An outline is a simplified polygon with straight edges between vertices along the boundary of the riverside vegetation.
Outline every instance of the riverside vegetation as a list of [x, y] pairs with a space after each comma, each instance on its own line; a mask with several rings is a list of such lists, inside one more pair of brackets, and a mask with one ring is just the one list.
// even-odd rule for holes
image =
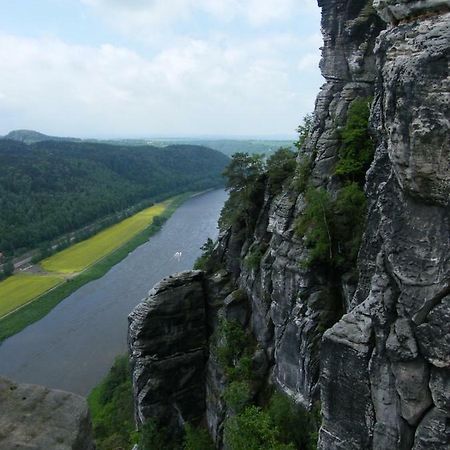
[[[50, 278], [54, 284], [52, 289], [45, 293], [51, 286], [43, 283], [42, 278], [46, 275], [16, 275], [0, 283], [0, 302], [5, 312], [11, 311], [21, 305], [26, 304], [22, 308], [0, 319], [0, 342], [10, 336], [20, 331], [30, 324], [42, 318], [62, 300], [90, 281], [100, 278], [113, 266], [122, 260], [134, 249], [147, 241], [149, 237], [158, 231], [164, 223], [173, 213], [191, 194], [186, 193], [166, 202], [166, 206], [162, 213], [145, 223], [141, 220], [148, 212], [139, 218], [140, 227], [135, 228], [135, 234], [129, 234], [127, 238], [122, 237], [122, 246], [116, 246], [111, 240], [111, 246], [103, 250], [107, 252], [100, 260], [86, 268], [82, 272], [71, 277], [65, 278], [60, 274]], [[93, 261], [90, 243], [96, 242], [96, 236], [90, 240], [83, 242], [76, 250], [79, 255], [85, 254], [87, 258], [82, 258], [83, 262]], [[112, 235], [128, 229], [128, 227], [123, 228], [119, 225], [112, 228]], [[103, 233], [111, 233], [106, 229]], [[70, 248], [65, 251], [70, 253]], [[54, 257], [59, 259], [58, 254]], [[68, 267], [64, 264], [63, 269]], [[36, 300], [30, 301], [37, 296]]]
[[81, 142], [49, 141], [27, 145], [16, 141], [0, 140], [0, 165], [3, 169], [0, 176], [0, 251], [5, 256], [13, 256], [38, 247], [51, 248], [51, 241], [64, 235], [81, 229], [107, 216], [111, 217], [139, 204], [143, 208], [163, 199], [188, 191], [197, 191], [222, 186], [221, 172], [229, 160], [226, 156], [214, 150], [188, 145], [176, 145], [163, 148], [148, 146], [119, 146]]

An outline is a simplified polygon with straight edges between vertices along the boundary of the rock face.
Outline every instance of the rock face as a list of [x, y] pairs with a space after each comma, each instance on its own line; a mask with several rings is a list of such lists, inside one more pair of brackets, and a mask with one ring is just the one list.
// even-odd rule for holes
[[[349, 106], [357, 98], [373, 98], [370, 124], [377, 151], [366, 178], [365, 192], [368, 200], [368, 220], [356, 267], [339, 270], [301, 264], [310, 254], [306, 241], [294, 234], [294, 222], [305, 210], [305, 195], [287, 186], [276, 196], [263, 189], [255, 200], [250, 223], [237, 223], [221, 235], [213, 256], [222, 268], [216, 272], [182, 274], [155, 287], [148, 299], [131, 314], [130, 333], [138, 423], [153, 416], [179, 425], [189, 417], [205, 415], [209, 430], [220, 448], [224, 420], [229, 412], [222, 398], [227, 381], [211, 350], [211, 338], [221, 317], [237, 321], [253, 335], [257, 346], [251, 360], [257, 377], [255, 390], [269, 382], [307, 408], [320, 400], [323, 420], [318, 444], [320, 449], [448, 449], [449, 424], [450, 344], [450, 216], [449, 93], [450, 4], [449, 0], [375, 0], [320, 0], [324, 41], [321, 69], [326, 81], [317, 98], [312, 131], [301, 152], [312, 159], [310, 183], [327, 191], [334, 199], [343, 182], [334, 174], [341, 144], [340, 129], [345, 125]], [[201, 406], [194, 408], [176, 399], [189, 388]], [[172, 373], [187, 371], [185, 361], [192, 357], [196, 377], [173, 377]], [[256, 263], [247, 263], [254, 253], [262, 256]]]
[[202, 271], [192, 271], [176, 274], [163, 280], [150, 291], [148, 298], [136, 307], [129, 317], [129, 343], [133, 373], [133, 383], [135, 395], [135, 407], [137, 423], [141, 424], [150, 418], [175, 430], [181, 429], [185, 421], [195, 421], [203, 416], [205, 408], [205, 379], [204, 375], [206, 359], [206, 310]]
[[4, 378], [0, 378], [0, 448], [7, 450], [95, 450], [92, 434], [91, 425], [87, 403], [85, 399], [74, 394], [56, 390], [52, 390], [39, 386], [14, 383]]
[[[370, 202], [367, 232], [358, 263], [362, 274], [351, 312], [325, 334], [322, 349], [322, 397], [324, 417], [319, 446], [324, 449], [353, 448], [393, 449], [448, 448], [450, 411], [447, 400], [450, 377], [449, 291], [450, 273], [449, 255], [450, 245], [450, 171], [449, 86], [450, 16], [443, 7], [450, 2], [378, 1], [376, 5], [382, 17], [389, 21], [389, 28], [378, 36], [375, 52], [377, 65], [377, 79], [371, 124], [377, 133], [378, 145], [374, 162], [368, 174], [366, 192]], [[342, 414], [336, 401], [336, 394], [343, 401], [346, 397], [354, 399], [351, 403], [353, 415]], [[374, 269], [367, 264], [370, 259], [376, 261]], [[355, 335], [355, 325], [365, 333]]]

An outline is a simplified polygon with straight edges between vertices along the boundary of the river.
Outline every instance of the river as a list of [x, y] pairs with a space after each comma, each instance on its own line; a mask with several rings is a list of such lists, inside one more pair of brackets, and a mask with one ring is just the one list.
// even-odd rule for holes
[[[192, 197], [176, 210], [160, 231], [131, 253], [100, 279], [86, 284], [59, 304], [44, 318], [3, 342], [0, 346], [0, 374], [19, 382], [33, 383], [86, 395], [107, 373], [117, 355], [126, 352], [127, 317], [133, 308], [145, 297], [152, 286], [162, 278], [172, 273], [192, 268], [194, 262], [201, 252], [200, 248], [208, 237], [215, 239], [218, 233], [217, 220], [227, 195], [222, 189]], [[183, 253], [179, 262], [174, 256], [175, 252]]]

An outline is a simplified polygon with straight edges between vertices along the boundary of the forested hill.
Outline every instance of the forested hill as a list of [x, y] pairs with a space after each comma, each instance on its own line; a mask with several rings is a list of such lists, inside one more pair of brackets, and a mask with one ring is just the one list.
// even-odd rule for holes
[[131, 147], [91, 143], [46, 141], [28, 145], [13, 140], [0, 140], [0, 252], [10, 254], [33, 247], [84, 226], [110, 214], [120, 211], [142, 202], [148, 203], [172, 195], [187, 191], [196, 191], [222, 186], [222, 173], [228, 161], [227, 157], [219, 152], [205, 147], [185, 145], [177, 145], [161, 148], [149, 146]]

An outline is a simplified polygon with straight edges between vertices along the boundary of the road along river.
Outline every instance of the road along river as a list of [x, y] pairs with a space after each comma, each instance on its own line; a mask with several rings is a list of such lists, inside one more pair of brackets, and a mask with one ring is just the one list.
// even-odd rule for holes
[[200, 248], [208, 237], [217, 238], [217, 220], [227, 195], [222, 189], [195, 196], [184, 203], [149, 241], [132, 252], [103, 277], [85, 285], [59, 304], [44, 318], [3, 342], [0, 346], [0, 374], [16, 381], [43, 385], [86, 395], [107, 373], [117, 355], [126, 351], [127, 316], [158, 280], [172, 273], [192, 268], [194, 262], [201, 252]]

